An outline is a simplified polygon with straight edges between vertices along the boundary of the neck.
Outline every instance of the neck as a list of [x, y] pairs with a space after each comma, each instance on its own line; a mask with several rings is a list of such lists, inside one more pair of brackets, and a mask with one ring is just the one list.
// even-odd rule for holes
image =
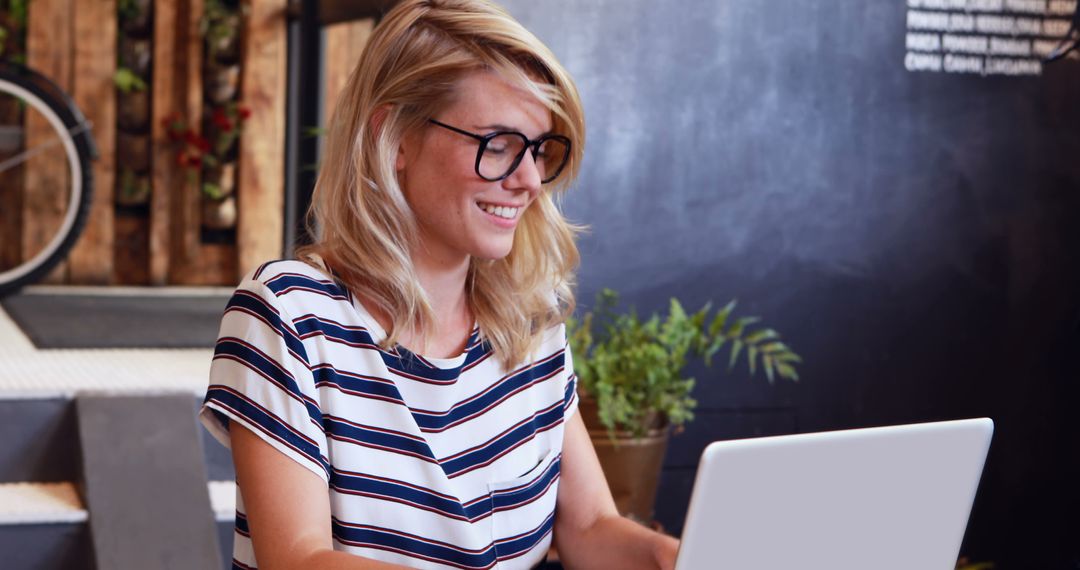
[[435, 335], [439, 336], [443, 331], [452, 331], [463, 326], [468, 327], [472, 320], [471, 310], [468, 305], [465, 287], [470, 263], [468, 256], [453, 258], [441, 258], [417, 251], [412, 254], [414, 268], [421, 287], [425, 290], [431, 303], [435, 318]]

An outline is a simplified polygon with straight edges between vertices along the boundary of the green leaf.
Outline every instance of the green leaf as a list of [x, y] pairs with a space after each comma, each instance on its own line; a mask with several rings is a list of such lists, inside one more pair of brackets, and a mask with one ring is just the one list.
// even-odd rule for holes
[[750, 374], [752, 377], [755, 373], [756, 359], [758, 353], [758, 349], [754, 345], [749, 345], [747, 352], [747, 357], [749, 361], [749, 368]]
[[791, 350], [783, 343], [778, 341], [769, 343], [761, 347], [762, 352], [768, 354], [772, 355], [783, 352], [788, 352]]
[[768, 340], [775, 339], [779, 337], [778, 333], [774, 330], [770, 329], [764, 329], [753, 332], [747, 335], [744, 340], [747, 344], [756, 344], [764, 340]]
[[778, 373], [781, 377], [786, 378], [793, 380], [798, 380], [798, 376], [794, 368], [789, 365], [785, 363], [777, 362], [776, 365], [776, 369]]
[[729, 362], [729, 370], [732, 369], [737, 361], [738, 356], [740, 352], [743, 347], [743, 342], [739, 340], [735, 340], [734, 339]]
[[785, 362], [789, 362], [802, 363], [802, 358], [794, 352], [786, 351], [778, 354], [775, 357], [777, 361]]
[[728, 332], [727, 335], [730, 338], [734, 338], [741, 337], [746, 326], [759, 321], [760, 319], [756, 317], [745, 317], [737, 320], [736, 322]]
[[722, 333], [728, 319], [731, 313], [734, 309], [736, 305], [736, 300], [732, 300], [718, 312], [709, 328], [709, 334], [714, 337]]
[[767, 355], [763, 355], [762, 359], [768, 380], [770, 384], [774, 383], [774, 377], [773, 360], [771, 356]]

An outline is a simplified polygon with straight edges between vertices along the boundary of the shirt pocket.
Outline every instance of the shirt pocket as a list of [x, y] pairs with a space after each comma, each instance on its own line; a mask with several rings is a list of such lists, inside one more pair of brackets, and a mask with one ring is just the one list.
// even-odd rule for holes
[[561, 450], [552, 449], [536, 465], [524, 474], [512, 480], [492, 483], [488, 487], [492, 510], [492, 538], [500, 568], [530, 568], [545, 558], [551, 542], [561, 463]]

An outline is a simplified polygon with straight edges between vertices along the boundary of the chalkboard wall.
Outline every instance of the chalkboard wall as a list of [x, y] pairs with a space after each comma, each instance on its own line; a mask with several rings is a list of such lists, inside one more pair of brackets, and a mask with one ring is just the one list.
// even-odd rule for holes
[[1080, 265], [1080, 67], [1073, 60], [1048, 66], [1041, 77], [989, 77], [905, 71], [905, 0], [787, 0], [505, 0], [504, 5], [551, 47], [575, 76], [584, 98], [589, 129], [584, 174], [564, 203], [568, 216], [593, 228], [582, 242], [579, 299], [588, 304], [600, 287], [612, 286], [641, 311], [661, 310], [673, 294], [692, 307], [738, 297], [742, 309], [776, 327], [805, 359], [801, 382], [770, 385], [762, 378], [702, 368], [690, 371], [698, 377], [699, 416], [670, 448], [656, 515], [669, 531], [680, 532], [698, 453], [713, 439], [983, 416], [995, 418], [997, 430], [963, 553], [1008, 568], [1080, 568], [1080, 429], [1077, 422]]

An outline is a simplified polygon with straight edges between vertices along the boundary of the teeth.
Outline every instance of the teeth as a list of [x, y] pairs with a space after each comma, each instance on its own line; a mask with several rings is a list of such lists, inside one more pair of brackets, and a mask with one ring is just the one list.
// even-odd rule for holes
[[488, 213], [505, 219], [513, 219], [517, 216], [519, 208], [513, 208], [491, 205], [493, 204], [486, 204], [480, 203], [479, 207]]

